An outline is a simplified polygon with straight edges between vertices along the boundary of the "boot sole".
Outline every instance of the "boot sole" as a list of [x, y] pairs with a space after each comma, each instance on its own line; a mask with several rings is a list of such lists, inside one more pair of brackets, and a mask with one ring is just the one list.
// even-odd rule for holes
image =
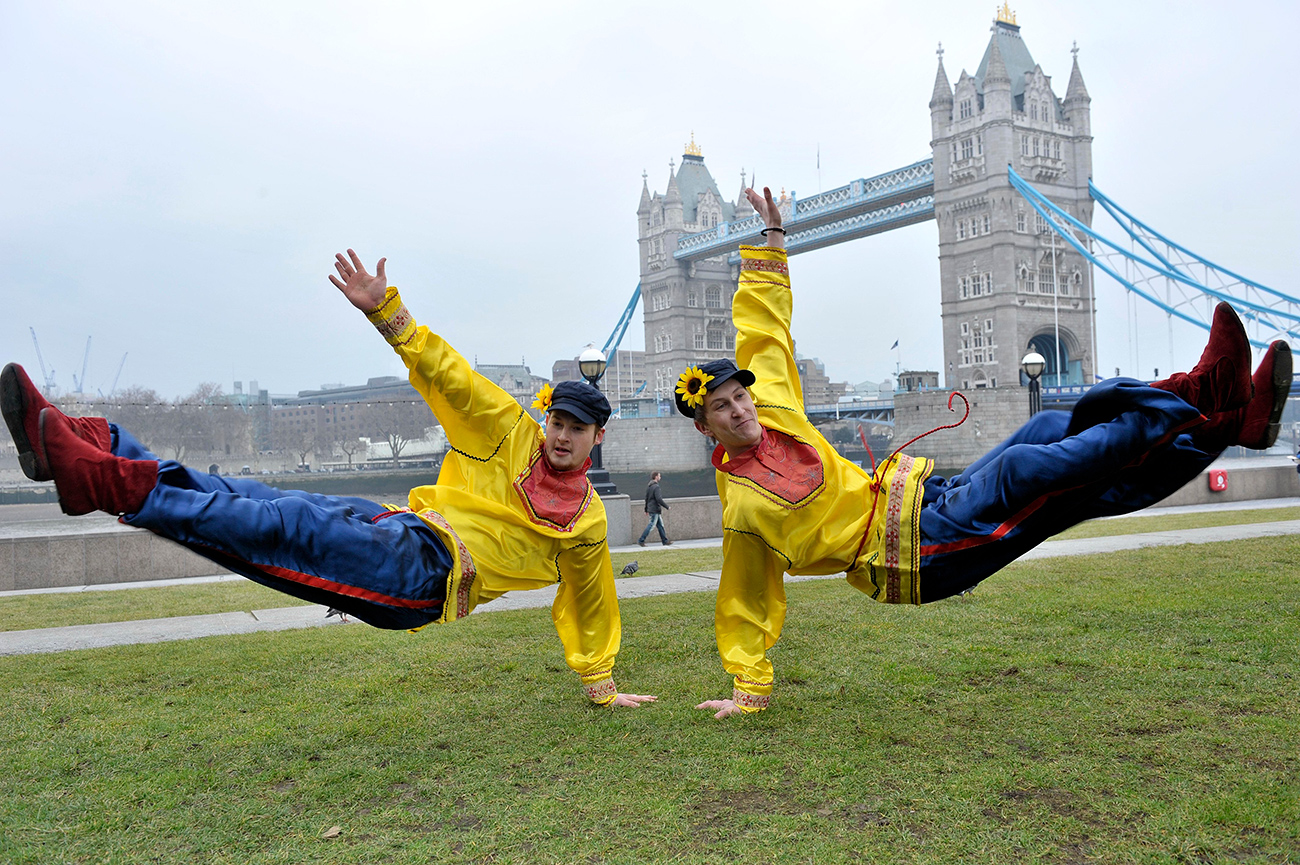
[[1262, 449], [1267, 449], [1275, 444], [1280, 432], [1280, 422], [1290, 391], [1293, 380], [1293, 360], [1289, 345], [1283, 341], [1275, 353], [1272, 380], [1274, 392], [1274, 403], [1270, 413]]
[[8, 363], [0, 373], [0, 410], [17, 448], [19, 464], [25, 476], [34, 481], [52, 481], [52, 475], [46, 462], [39, 457], [34, 443], [29, 440], [25, 430], [24, 417], [26, 410], [16, 365]]

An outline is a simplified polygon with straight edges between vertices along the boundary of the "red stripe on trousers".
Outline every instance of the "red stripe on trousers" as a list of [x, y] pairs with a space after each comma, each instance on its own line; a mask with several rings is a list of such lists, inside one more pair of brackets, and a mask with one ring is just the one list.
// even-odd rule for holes
[[317, 588], [337, 594], [356, 598], [384, 605], [412, 609], [422, 609], [438, 607], [445, 603], [444, 599], [428, 600], [417, 600], [396, 598], [369, 590], [336, 582], [305, 573], [279, 567], [250, 562], [217, 547], [196, 543], [195, 546], [205, 546], [233, 559], [243, 562], [251, 568], [259, 570], [269, 575]]
[[[1010, 519], [1004, 522], [988, 535], [968, 538], [955, 542], [920, 547], [920, 553], [922, 557], [967, 549], [999, 540], [1045, 503], [1049, 498], [1083, 488], [1089, 484], [1083, 484], [1075, 487], [1049, 492], [1036, 499]], [[1141, 454], [1124, 468], [1129, 468], [1141, 464], [1150, 452], [1170, 441], [1185, 430], [1203, 423], [1207, 419], [1203, 416], [1179, 426], [1155, 442], [1149, 450]]]

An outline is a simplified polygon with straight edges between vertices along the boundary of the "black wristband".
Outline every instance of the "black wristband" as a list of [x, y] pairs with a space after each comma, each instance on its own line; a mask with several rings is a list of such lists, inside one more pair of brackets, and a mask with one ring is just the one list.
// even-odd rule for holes
[[762, 236], [766, 237], [769, 231], [778, 231], [785, 235], [787, 231], [783, 228], [778, 226], [776, 227], [771, 227], [763, 229], [760, 233]]

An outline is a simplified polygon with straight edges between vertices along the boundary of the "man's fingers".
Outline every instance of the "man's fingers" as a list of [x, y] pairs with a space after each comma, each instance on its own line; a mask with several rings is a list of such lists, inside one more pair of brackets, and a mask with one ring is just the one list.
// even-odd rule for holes
[[349, 257], [353, 265], [358, 272], [364, 271], [364, 267], [359, 257], [355, 252], [355, 251], [349, 248], [347, 251]]
[[640, 702], [653, 702], [657, 700], [657, 697], [652, 695], [645, 695], [625, 694], [625, 696], [632, 700]]
[[725, 700], [712, 700], [703, 702], [695, 706], [696, 709], [703, 709], [716, 710], [725, 707]]
[[330, 274], [329, 279], [333, 285], [341, 290], [345, 289], [345, 283], [341, 282], [338, 277]]
[[714, 715], [714, 719], [721, 720], [734, 713], [734, 707], [727, 707], [718, 712]]
[[351, 268], [340, 262], [335, 262], [336, 269], [346, 282], [350, 278], [354, 272]]

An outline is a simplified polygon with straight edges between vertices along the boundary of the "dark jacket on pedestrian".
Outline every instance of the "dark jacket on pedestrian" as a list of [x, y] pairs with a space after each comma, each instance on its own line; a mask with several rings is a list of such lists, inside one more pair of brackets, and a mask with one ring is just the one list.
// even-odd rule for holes
[[660, 491], [660, 486], [658, 482], [652, 481], [647, 488], [645, 496], [645, 512], [649, 514], [661, 514], [663, 509], [668, 509], [669, 507], [665, 502]]

